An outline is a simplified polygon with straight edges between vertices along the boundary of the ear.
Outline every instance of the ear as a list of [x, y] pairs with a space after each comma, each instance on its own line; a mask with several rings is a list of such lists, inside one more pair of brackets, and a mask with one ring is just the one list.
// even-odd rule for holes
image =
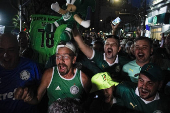
[[71, 0], [71, 3], [70, 0], [66, 0], [66, 5], [70, 4], [74, 4], [76, 0]]
[[163, 82], [162, 80], [159, 84], [158, 89], [159, 90], [162, 88]]
[[75, 56], [74, 55], [72, 63], [75, 64], [76, 62], [77, 57]]
[[153, 48], [151, 48], [151, 55], [153, 52]]
[[118, 51], [118, 53], [121, 49], [121, 46], [119, 46]]

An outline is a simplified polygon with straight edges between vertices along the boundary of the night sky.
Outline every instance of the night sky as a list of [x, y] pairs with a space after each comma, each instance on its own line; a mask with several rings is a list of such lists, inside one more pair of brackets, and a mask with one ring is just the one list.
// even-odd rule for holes
[[[12, 21], [12, 17], [13, 19], [15, 14], [16, 15], [17, 14], [17, 10], [13, 7], [11, 6], [13, 5], [11, 5], [9, 0], [0, 0], [0, 19], [1, 17], [0, 25], [5, 25], [6, 27], [5, 31], [6, 30], [7, 31], [11, 30], [13, 26]], [[17, 0], [13, 0], [16, 5], [17, 5]]]
[[[14, 16], [18, 13], [17, 9], [16, 9], [13, 7], [12, 6], [10, 3], [10, 1], [11, 0], [0, 0], [0, 19], [1, 17], [0, 25], [4, 25], [6, 26], [6, 30], [11, 30], [12, 26], [13, 26], [12, 22], [12, 18], [14, 18]], [[134, 7], [136, 7], [140, 8], [141, 4], [140, 6], [141, 1], [144, 1], [142, 0], [129, 0]], [[12, 0], [11, 1], [13, 1], [14, 4], [15, 2], [15, 6], [17, 6], [18, 0]], [[151, 1], [153, 0], [147, 0], [147, 4]]]
[[[140, 8], [141, 6], [141, 2], [145, 0], [131, 0], [132, 5], [135, 7]], [[151, 3], [153, 0], [146, 0], [147, 5]]]
[[134, 7], [138, 7], [139, 9], [140, 5], [141, 0], [131, 0], [131, 2]]

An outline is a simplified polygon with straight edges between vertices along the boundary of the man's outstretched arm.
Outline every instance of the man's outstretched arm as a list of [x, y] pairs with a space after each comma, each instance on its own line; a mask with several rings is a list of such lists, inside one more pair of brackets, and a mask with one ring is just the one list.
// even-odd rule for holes
[[93, 54], [93, 49], [91, 48], [86, 44], [84, 42], [81, 35], [76, 26], [74, 26], [72, 31], [74, 39], [77, 43], [81, 51], [89, 58], [91, 58]]

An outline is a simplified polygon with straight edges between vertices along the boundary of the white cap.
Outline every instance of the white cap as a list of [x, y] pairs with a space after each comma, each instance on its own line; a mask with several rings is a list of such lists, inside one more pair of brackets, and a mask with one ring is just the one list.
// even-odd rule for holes
[[57, 47], [56, 52], [58, 52], [58, 49], [61, 47], [66, 47], [73, 51], [75, 55], [76, 53], [76, 49], [74, 45], [72, 44], [74, 43], [68, 42], [67, 41], [65, 45], [63, 44], [60, 45], [60, 43]]

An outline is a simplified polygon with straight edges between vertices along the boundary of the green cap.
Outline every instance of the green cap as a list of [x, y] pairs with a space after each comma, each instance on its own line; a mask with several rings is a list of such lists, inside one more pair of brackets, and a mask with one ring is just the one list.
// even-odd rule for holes
[[120, 83], [116, 82], [114, 82], [110, 76], [111, 75], [107, 72], [101, 72], [103, 73], [98, 73], [96, 74], [91, 78], [92, 88], [90, 92], [91, 93], [102, 89], [106, 89], [109, 88], [114, 85], [116, 86]]
[[148, 77], [150, 80], [155, 81], [162, 81], [164, 77], [163, 76], [161, 68], [155, 64], [151, 63], [147, 63], [149, 64], [145, 64], [141, 69], [140, 73], [141, 73]]

